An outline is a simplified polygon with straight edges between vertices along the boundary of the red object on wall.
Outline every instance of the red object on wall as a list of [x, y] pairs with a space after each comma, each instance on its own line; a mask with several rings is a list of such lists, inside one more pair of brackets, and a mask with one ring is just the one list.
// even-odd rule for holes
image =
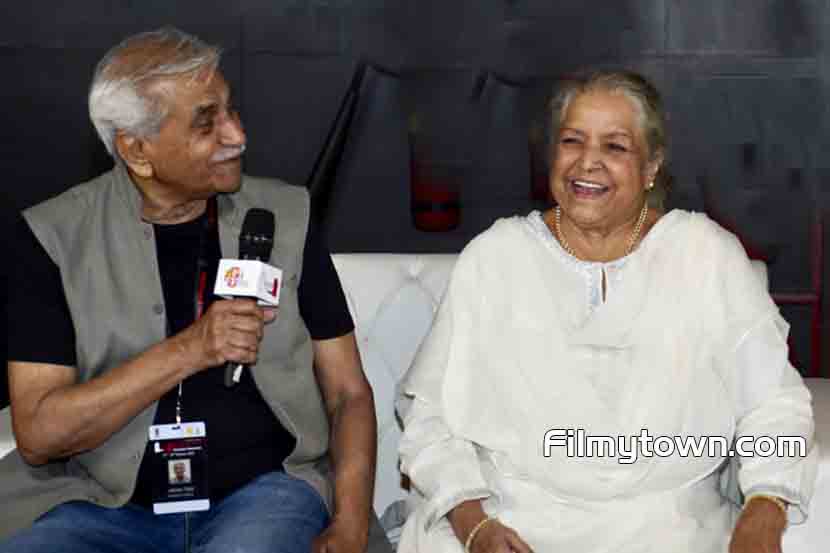
[[460, 187], [460, 176], [453, 171], [451, 167], [421, 164], [413, 161], [411, 169], [411, 211], [414, 226], [420, 230], [430, 232], [443, 232], [452, 230], [460, 224], [461, 210]]
[[[830, 378], [830, 374], [822, 375], [822, 308], [823, 286], [823, 221], [819, 218], [810, 226], [810, 252], [809, 256], [811, 281], [809, 290], [804, 292], [786, 293], [779, 293], [771, 292], [771, 296], [777, 305], [799, 305], [811, 307], [810, 351], [810, 363], [803, 375], [807, 377], [818, 377], [822, 376]], [[710, 217], [726, 229], [736, 235], [743, 246], [749, 258], [763, 261], [767, 264], [771, 263], [769, 256], [760, 248], [755, 245], [717, 214], [707, 209]], [[792, 365], [798, 367], [792, 336], [788, 337], [788, 345], [790, 353], [789, 358]]]
[[772, 298], [778, 305], [804, 305], [811, 306], [811, 363], [806, 376], [813, 377], [824, 376], [830, 378], [830, 374], [822, 375], [821, 367], [822, 355], [822, 308], [823, 286], [823, 221], [820, 219], [811, 225], [810, 244], [811, 242], [810, 257], [811, 291], [796, 293], [773, 293]]

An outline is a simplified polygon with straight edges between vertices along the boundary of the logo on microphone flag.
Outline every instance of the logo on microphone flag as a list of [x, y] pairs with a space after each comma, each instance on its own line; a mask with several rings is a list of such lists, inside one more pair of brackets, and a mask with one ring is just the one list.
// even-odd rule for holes
[[278, 306], [283, 278], [282, 270], [257, 260], [221, 259], [219, 265], [214, 290], [215, 294], [224, 298], [235, 297], [250, 297], [256, 299], [260, 305]]
[[224, 276], [226, 285], [230, 288], [235, 288], [238, 284], [241, 277], [241, 269], [236, 266], [230, 268], [226, 271]]

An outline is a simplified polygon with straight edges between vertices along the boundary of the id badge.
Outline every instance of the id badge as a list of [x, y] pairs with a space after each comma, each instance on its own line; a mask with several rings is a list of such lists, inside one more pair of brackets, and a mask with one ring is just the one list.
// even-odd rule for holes
[[152, 488], [153, 508], [155, 514], [166, 514], [208, 510], [210, 506], [207, 470], [207, 444], [205, 422], [187, 422], [179, 424], [153, 425], [149, 429], [149, 439], [152, 446]]

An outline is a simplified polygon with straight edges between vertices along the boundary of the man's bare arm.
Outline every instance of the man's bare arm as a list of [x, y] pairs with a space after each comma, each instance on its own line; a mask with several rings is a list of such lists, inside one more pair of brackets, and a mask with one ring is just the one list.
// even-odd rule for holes
[[70, 366], [24, 362], [8, 362], [13, 428], [19, 451], [28, 463], [35, 465], [98, 447], [139, 413], [186, 377], [203, 369], [229, 361], [251, 363], [255, 361], [263, 323], [274, 319], [274, 313], [266, 313], [251, 301], [236, 300], [214, 303], [204, 317], [177, 335], [151, 347], [135, 357], [95, 378], [82, 383], [76, 382], [76, 369]]
[[372, 391], [364, 375], [353, 332], [337, 338], [313, 342], [316, 373], [331, 423], [331, 454], [334, 466], [335, 482], [335, 498], [334, 517], [331, 527], [315, 541], [314, 552], [323, 552], [329, 550], [349, 552], [365, 551], [372, 506], [376, 453], [376, 422]]

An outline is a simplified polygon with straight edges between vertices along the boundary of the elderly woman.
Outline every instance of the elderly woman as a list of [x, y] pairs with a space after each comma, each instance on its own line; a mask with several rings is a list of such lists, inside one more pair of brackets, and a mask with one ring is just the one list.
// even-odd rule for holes
[[[403, 384], [400, 408], [406, 429], [401, 444], [401, 466], [422, 499], [403, 531], [399, 552], [673, 552], [778, 552], [787, 520], [803, 520], [814, 480], [816, 456], [809, 392], [787, 359], [786, 337], [788, 329], [736, 238], [703, 215], [679, 210], [663, 213], [649, 206], [648, 197], [662, 183], [666, 146], [663, 111], [657, 90], [640, 76], [628, 72], [602, 72], [566, 82], [551, 104], [552, 168], [549, 185], [558, 206], [545, 212], [501, 220], [470, 243], [460, 256], [434, 326]], [[741, 453], [754, 451], [747, 437], [803, 436], [802, 449], [736, 457], [737, 479], [744, 498], [739, 518], [720, 490], [729, 455], [721, 446], [740, 445]]]

